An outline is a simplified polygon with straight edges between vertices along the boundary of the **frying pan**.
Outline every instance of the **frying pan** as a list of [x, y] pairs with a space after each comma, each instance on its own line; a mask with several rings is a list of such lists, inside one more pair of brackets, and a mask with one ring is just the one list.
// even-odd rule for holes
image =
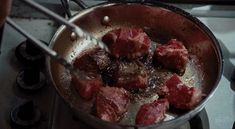
[[[85, 9], [70, 19], [69, 21], [76, 24], [99, 39], [107, 32], [116, 28], [125, 27], [136, 27], [143, 28], [153, 41], [152, 44], [163, 43], [170, 39], [175, 38], [183, 42], [189, 52], [190, 60], [187, 66], [185, 74], [181, 77], [186, 84], [193, 85], [201, 88], [205, 96], [198, 106], [188, 111], [181, 112], [183, 111], [174, 110], [168, 113], [166, 118], [171, 119], [162, 122], [147, 126], [135, 125], [133, 121], [135, 118], [135, 113], [130, 109], [121, 122], [117, 123], [106, 122], [92, 115], [92, 103], [94, 100], [89, 101], [83, 100], [70, 84], [71, 78], [69, 72], [64, 69], [65, 68], [49, 58], [47, 58], [47, 67], [50, 79], [55, 88], [58, 93], [80, 119], [84, 122], [96, 128], [103, 129], [120, 129], [139, 128], [144, 129], [148, 128], [169, 129], [175, 128], [184, 123], [202, 110], [206, 103], [213, 95], [215, 91], [222, 74], [223, 62], [221, 50], [218, 42], [210, 30], [196, 18], [180, 9], [159, 2], [149, 1], [146, 0], [144, 3], [133, 3], [135, 2], [127, 3], [104, 3]], [[56, 51], [66, 59], [71, 62], [84, 51], [95, 47], [83, 39], [72, 40], [71, 36], [72, 32], [64, 26], [61, 26], [55, 34], [50, 43], [50, 47]], [[109, 20], [109, 24], [104, 24], [104, 16], [108, 16]]]

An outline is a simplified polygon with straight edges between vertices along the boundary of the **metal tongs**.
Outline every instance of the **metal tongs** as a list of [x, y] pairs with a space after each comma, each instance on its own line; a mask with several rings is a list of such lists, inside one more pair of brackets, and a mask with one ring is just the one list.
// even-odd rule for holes
[[[62, 65], [67, 69], [74, 75], [77, 77], [84, 78], [84, 76], [77, 68], [73, 67], [73, 65], [67, 61], [55, 51], [50, 48], [30, 34], [28, 33], [8, 17], [5, 21], [20, 33], [30, 40], [31, 40], [33, 44], [40, 48], [42, 51]], [[101, 48], [108, 52], [109, 52], [109, 50], [107, 46], [101, 41], [97, 39], [88, 33], [82, 30], [81, 28], [74, 24], [67, 21], [67, 20], [53, 12], [37, 3], [32, 0], [22, 0], [22, 1], [41, 12], [59, 22], [63, 24], [69, 28], [74, 32], [81, 38], [85, 38], [86, 40], [90, 40], [94, 45], [98, 45]]]

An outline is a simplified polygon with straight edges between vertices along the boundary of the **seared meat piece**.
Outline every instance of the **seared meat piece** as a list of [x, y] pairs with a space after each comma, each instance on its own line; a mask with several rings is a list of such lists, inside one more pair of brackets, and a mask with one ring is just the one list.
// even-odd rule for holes
[[89, 79], [78, 78], [72, 77], [72, 84], [78, 92], [82, 98], [87, 99], [91, 99], [93, 95], [95, 95], [99, 88], [104, 85], [102, 79], [101, 75], [99, 73], [109, 65], [111, 61], [110, 60], [107, 53], [104, 51], [98, 48], [94, 49], [83, 53], [84, 54], [76, 58], [73, 64], [74, 66], [78, 68], [83, 72], [89, 76], [91, 76], [91, 78]]
[[174, 106], [175, 108], [182, 109], [191, 109], [196, 106], [201, 101], [202, 97], [202, 92], [199, 88], [195, 87], [190, 87], [184, 84], [183, 83], [180, 79], [175, 73], [170, 79], [166, 81], [164, 88], [165, 93], [166, 91], [166, 96], [165, 96], [168, 100], [170, 104]]
[[113, 56], [114, 55], [116, 57], [126, 57], [130, 59], [136, 58], [148, 53], [150, 46], [150, 39], [147, 35], [142, 29], [132, 28], [118, 28], [120, 29], [113, 30], [109, 32], [105, 35], [103, 36], [102, 41], [107, 44]]
[[74, 62], [74, 66], [80, 69], [81, 70], [88, 72], [97, 72], [101, 71], [107, 67], [111, 62], [109, 57], [107, 53], [103, 50], [99, 48], [96, 48], [96, 49], [85, 52], [80, 56], [76, 58], [76, 60]]
[[112, 79], [113, 84], [110, 84], [110, 85], [118, 87], [122, 87], [128, 90], [138, 89], [139, 88], [143, 89], [147, 87], [148, 79], [147, 81], [148, 77], [147, 72], [145, 68], [141, 62], [129, 62], [121, 61], [117, 61], [113, 63], [112, 64], [109, 70], [111, 71], [109, 76], [111, 76], [113, 80]]
[[125, 112], [127, 112], [129, 103], [129, 96], [130, 98], [129, 92], [122, 88], [112, 87], [108, 87], [101, 87], [96, 97], [96, 112], [98, 117], [103, 120], [108, 121], [115, 122], [119, 121]]
[[92, 75], [93, 77], [89, 79], [85, 79], [84, 77], [84, 79], [73, 77], [72, 78], [72, 84], [74, 87], [78, 92], [81, 97], [88, 100], [92, 98], [92, 96], [93, 96], [98, 92], [99, 88], [103, 86], [103, 82], [101, 76], [102, 75], [97, 74], [96, 75]]
[[157, 59], [157, 63], [158, 62], [164, 66], [166, 68], [168, 68], [180, 73], [184, 73], [188, 60], [188, 52], [186, 48], [185, 47], [182, 42], [176, 40], [176, 39], [172, 39], [166, 44], [157, 46], [157, 47], [154, 54], [154, 58]]
[[102, 78], [105, 84], [106, 83], [108, 85], [113, 86], [114, 84], [115, 78], [114, 80], [115, 71], [117, 71], [117, 63], [116, 65], [113, 61], [106, 69], [102, 71]]
[[136, 119], [136, 124], [144, 125], [148, 125], [156, 123], [164, 119], [166, 110], [169, 108], [169, 104], [167, 100], [168, 99], [160, 99], [158, 100], [153, 101], [155, 102], [145, 104], [141, 106], [137, 114]]

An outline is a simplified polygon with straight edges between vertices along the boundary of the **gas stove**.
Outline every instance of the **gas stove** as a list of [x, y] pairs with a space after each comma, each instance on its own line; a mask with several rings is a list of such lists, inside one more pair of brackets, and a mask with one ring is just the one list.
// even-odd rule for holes
[[[0, 64], [0, 80], [1, 84], [0, 93], [0, 118], [0, 128], [7, 129], [19, 129], [23, 128], [44, 129], [62, 129], [66, 128], [75, 129], [92, 129], [92, 128], [80, 121], [73, 113], [70, 109], [56, 93], [53, 87], [47, 79], [45, 68], [43, 61], [45, 57], [37, 49], [30, 45], [26, 39], [9, 26], [6, 24], [3, 31], [1, 46]], [[180, 4], [174, 4], [173, 5], [177, 6], [191, 13], [202, 21], [212, 31], [219, 41], [222, 48], [224, 59], [224, 71], [223, 76], [214, 95], [209, 101], [204, 109], [195, 117], [180, 127], [176, 127], [176, 129], [234, 129], [235, 113], [235, 83], [235, 75], [233, 72], [235, 68], [235, 45], [234, 41], [235, 31], [235, 6], [226, 6], [218, 5], [214, 6], [210, 5]], [[47, 44], [48, 43], [58, 27], [58, 25], [51, 20], [44, 16], [35, 12], [35, 11], [18, 3], [14, 3], [11, 16], [19, 25], [33, 35]], [[42, 0], [39, 0], [39, 2], [61, 15], [65, 15], [61, 8], [61, 4], [57, 1], [46, 2]], [[87, 5], [94, 5], [103, 1], [86, 0]], [[73, 13], [80, 9], [82, 9], [71, 3], [70, 8]]]

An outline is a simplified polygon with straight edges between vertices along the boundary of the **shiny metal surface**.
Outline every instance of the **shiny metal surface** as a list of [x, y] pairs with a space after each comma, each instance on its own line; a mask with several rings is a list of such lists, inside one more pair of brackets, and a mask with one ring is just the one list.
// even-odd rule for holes
[[69, 63], [55, 51], [50, 48], [42, 42], [41, 41], [37, 39], [29, 33], [27, 32], [18, 25], [8, 17], [7, 19], [6, 17], [6, 22], [17, 31], [28, 39], [32, 41], [33, 44], [41, 49], [41, 51], [42, 51], [52, 59], [53, 59], [62, 65], [72, 74], [74, 74], [74, 76], [81, 77], [87, 77], [82, 75], [84, 74], [83, 73], [79, 71], [76, 67], [72, 67], [74, 66], [70, 63]]
[[[107, 46], [102, 41], [98, 40], [94, 37], [88, 33], [82, 30], [78, 25], [74, 25], [73, 23], [69, 22], [64, 18], [60, 16], [54, 12], [51, 11], [45, 7], [33, 1], [29, 0], [21, 0], [26, 3], [35, 9], [39, 11], [53, 19], [58, 22], [64, 25], [68, 28], [69, 28], [74, 32], [81, 38], [85, 38], [87, 40], [91, 42], [89, 43], [94, 43], [94, 45], [96, 45], [108, 52], [109, 52], [109, 50]], [[45, 47], [44, 48], [45, 50]]]
[[[53, 114], [52, 117], [52, 123], [49, 127], [49, 128], [54, 129], [61, 129], [68, 128], [68, 125], [70, 129], [94, 129], [89, 124], [84, 123], [77, 118], [77, 117], [68, 105], [63, 102], [65, 101], [62, 101], [60, 96], [56, 96], [55, 102], [54, 109], [51, 113]], [[185, 123], [179, 127], [175, 127], [174, 129], [210, 129], [209, 124], [208, 118], [205, 109], [203, 109], [197, 116], [193, 118], [188, 122]], [[173, 129], [172, 127], [171, 129]], [[67, 119], [64, 119], [65, 118]]]
[[[222, 72], [222, 57], [219, 45], [212, 33], [200, 22], [196, 19], [178, 9], [160, 4], [159, 6], [168, 7], [166, 10], [160, 7], [156, 7], [132, 4], [127, 5], [117, 4], [110, 4], [103, 6], [103, 5], [85, 10], [70, 20], [80, 26], [85, 30], [96, 36], [96, 38], [100, 38], [103, 34], [112, 29], [122, 26], [132, 26], [144, 28], [150, 28], [151, 30], [149, 34], [152, 39], [156, 40], [155, 36], [161, 37], [162, 42], [174, 37], [184, 42], [190, 53], [192, 55], [198, 60], [201, 72], [201, 76], [197, 78], [202, 81], [201, 85], [203, 92], [207, 94], [207, 97], [203, 100], [199, 106], [189, 112], [174, 119], [163, 123], [144, 127], [137, 127], [140, 128], [171, 128], [181, 124], [191, 118], [201, 110], [208, 99], [211, 98], [220, 79]], [[86, 113], [92, 105], [88, 102], [84, 102], [74, 90], [70, 86], [70, 78], [68, 73], [59, 65], [48, 59], [48, 68], [52, 81], [58, 92], [67, 103], [77, 112], [79, 117], [81, 117], [84, 122], [93, 121], [89, 123], [98, 128], [106, 127], [107, 128], [133, 128], [133, 125], [122, 125], [114, 124], [102, 121], [93, 116], [89, 115]], [[68, 38], [71, 34], [65, 27], [61, 27], [54, 37], [51, 42], [51, 47], [66, 58], [71, 61], [83, 50], [89, 47], [89, 43], [79, 41], [73, 42]], [[111, 27], [102, 26], [99, 21], [105, 16], [109, 16], [111, 20]], [[129, 13], [119, 13], [120, 10]], [[174, 10], [173, 12], [168, 9]]]
[[11, 18], [7, 17], [6, 20], [6, 22], [10, 25], [17, 31], [23, 35], [28, 39], [32, 40], [34, 44], [35, 45], [37, 46], [47, 54], [52, 57], [56, 56], [57, 54], [56, 52], [51, 49], [43, 43], [31, 35], [19, 26], [13, 21], [12, 20]]

